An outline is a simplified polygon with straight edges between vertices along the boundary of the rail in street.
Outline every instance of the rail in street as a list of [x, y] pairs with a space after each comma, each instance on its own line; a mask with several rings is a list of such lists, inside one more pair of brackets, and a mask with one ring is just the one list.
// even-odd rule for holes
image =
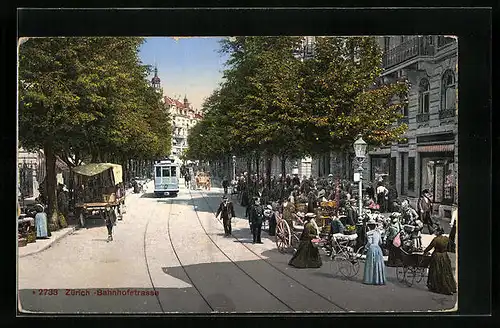
[[[457, 297], [430, 293], [423, 282], [410, 288], [396, 281], [394, 268], [387, 268], [387, 286], [369, 286], [362, 284], [362, 266], [359, 275], [348, 281], [333, 271], [325, 258], [321, 269], [295, 269], [287, 265], [291, 255], [277, 252], [273, 237], [262, 231], [264, 244], [252, 244], [247, 219], [241, 219], [244, 208], [234, 203], [238, 218], [233, 221], [233, 238], [224, 237], [222, 223], [216, 219], [214, 213], [221, 199], [221, 190], [217, 188], [210, 191], [190, 191], [182, 186], [177, 198], [156, 198], [150, 193], [127, 195], [127, 212], [114, 229], [114, 241], [106, 243], [106, 228], [97, 222], [68, 236], [43, 252], [19, 259], [19, 293], [21, 306], [25, 311], [51, 313], [199, 313], [222, 312], [324, 312], [339, 313], [349, 311], [369, 312], [382, 311], [422, 311], [452, 309]], [[135, 294], [119, 295], [103, 295], [108, 290], [139, 291]], [[39, 295], [42, 290], [57, 290], [58, 295]], [[88, 292], [78, 295], [66, 295], [68, 289], [71, 293]], [[141, 296], [139, 292], [147, 292], [154, 295]]]

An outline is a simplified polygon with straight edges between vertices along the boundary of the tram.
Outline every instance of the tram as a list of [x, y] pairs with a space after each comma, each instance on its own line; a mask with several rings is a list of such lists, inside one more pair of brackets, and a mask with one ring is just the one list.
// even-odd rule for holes
[[171, 196], [176, 197], [179, 191], [179, 187], [180, 169], [179, 165], [175, 163], [173, 159], [166, 159], [155, 163], [154, 168], [154, 192], [155, 196], [159, 197], [164, 196]]

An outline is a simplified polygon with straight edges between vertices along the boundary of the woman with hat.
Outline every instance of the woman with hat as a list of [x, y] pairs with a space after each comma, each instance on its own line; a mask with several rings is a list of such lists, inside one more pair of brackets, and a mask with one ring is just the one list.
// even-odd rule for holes
[[387, 233], [386, 246], [389, 251], [387, 266], [393, 267], [401, 265], [401, 260], [399, 256], [399, 247], [393, 244], [396, 237], [400, 238], [398, 235], [402, 229], [399, 219], [401, 216], [401, 214], [397, 212], [393, 212], [390, 216], [391, 222], [388, 229], [387, 228]]
[[38, 203], [35, 207], [37, 214], [36, 213], [35, 218], [36, 234], [37, 238], [47, 238], [49, 237], [48, 233], [47, 222], [48, 222], [47, 215], [44, 211], [44, 209], [43, 205], [39, 204]]
[[376, 222], [370, 220], [367, 225], [368, 231], [366, 235], [367, 237], [367, 242], [366, 246], [367, 250], [364, 272], [363, 282], [366, 284], [377, 285], [385, 285], [386, 278], [385, 275], [385, 270], [383, 254], [382, 250], [380, 246], [382, 244], [382, 240], [380, 232], [378, 231]]
[[308, 213], [304, 218], [305, 222], [304, 229], [300, 237], [300, 243], [298, 249], [289, 262], [289, 265], [298, 268], [318, 268], [322, 266], [322, 261], [318, 249], [312, 244], [311, 240], [316, 238], [318, 232], [315, 228], [311, 220], [315, 215], [312, 213]]
[[429, 265], [427, 285], [428, 289], [433, 292], [442, 294], [451, 295], [456, 292], [457, 288], [453, 272], [451, 265], [451, 261], [447, 253], [449, 238], [443, 235], [444, 231], [442, 227], [438, 227], [435, 231], [436, 236], [424, 251], [424, 255], [426, 255], [433, 249], [435, 250], [432, 254]]

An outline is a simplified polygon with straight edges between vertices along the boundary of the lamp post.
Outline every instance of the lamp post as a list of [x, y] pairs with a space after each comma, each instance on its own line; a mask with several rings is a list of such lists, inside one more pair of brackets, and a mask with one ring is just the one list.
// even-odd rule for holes
[[234, 155], [232, 156], [233, 164], [233, 181], [237, 180], [236, 179], [236, 156]]
[[359, 181], [358, 183], [359, 187], [359, 191], [358, 195], [359, 199], [359, 216], [361, 219], [362, 211], [362, 173], [363, 169], [362, 165], [364, 161], [366, 153], [367, 143], [362, 139], [361, 134], [356, 141], [354, 143], [354, 149], [357, 160], [359, 166], [358, 167]]

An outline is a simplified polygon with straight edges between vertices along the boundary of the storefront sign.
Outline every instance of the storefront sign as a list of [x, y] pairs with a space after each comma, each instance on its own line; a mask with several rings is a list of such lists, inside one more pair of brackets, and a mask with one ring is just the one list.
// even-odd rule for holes
[[359, 182], [360, 180], [360, 173], [354, 173], [354, 182]]

